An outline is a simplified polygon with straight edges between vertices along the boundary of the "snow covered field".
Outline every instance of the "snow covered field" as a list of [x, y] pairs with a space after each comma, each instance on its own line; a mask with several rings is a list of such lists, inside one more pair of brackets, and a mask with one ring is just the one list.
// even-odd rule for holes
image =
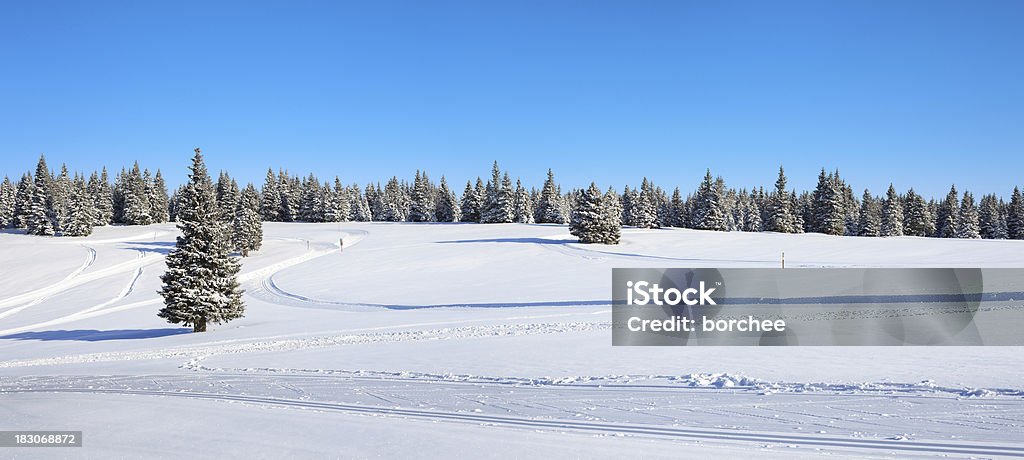
[[775, 267], [783, 250], [789, 267], [847, 266], [918, 267], [1024, 267], [1024, 241], [837, 237], [814, 234], [724, 233], [673, 229], [624, 231], [621, 246], [575, 245], [564, 226], [507, 224], [266, 224], [264, 249], [244, 261], [242, 279], [247, 301], [246, 317], [197, 335], [157, 318], [159, 277], [176, 232], [172, 224], [99, 228], [88, 238], [39, 238], [0, 232], [0, 430], [84, 430], [83, 449], [0, 449], [0, 457], [150, 457], [173, 456], [278, 458], [289, 454], [307, 457], [638, 457], [846, 456], [855, 458], [953, 455], [957, 457], [1024, 456], [1024, 352], [1017, 347], [773, 348], [611, 347], [610, 281], [612, 267]]

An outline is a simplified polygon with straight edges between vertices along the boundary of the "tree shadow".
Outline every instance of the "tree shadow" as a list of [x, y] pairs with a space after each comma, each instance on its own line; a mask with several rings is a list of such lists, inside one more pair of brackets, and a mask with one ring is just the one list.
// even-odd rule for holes
[[126, 340], [155, 338], [167, 336], [191, 333], [192, 328], [162, 328], [160, 329], [132, 329], [110, 330], [72, 330], [34, 331], [18, 333], [4, 336], [0, 336], [0, 340], [25, 340], [48, 341], [82, 341], [93, 342], [113, 340]]
[[127, 242], [125, 243], [127, 249], [132, 249], [144, 252], [153, 253], [164, 255], [168, 255], [172, 249], [176, 246], [176, 242]]

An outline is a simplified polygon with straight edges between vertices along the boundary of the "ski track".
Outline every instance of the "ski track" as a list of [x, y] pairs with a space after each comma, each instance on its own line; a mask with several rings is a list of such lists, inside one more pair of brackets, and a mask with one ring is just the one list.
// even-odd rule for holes
[[[187, 398], [301, 409], [403, 417], [462, 423], [493, 425], [516, 428], [550, 430], [564, 430], [612, 435], [629, 435], [649, 437], [752, 443], [784, 444], [814, 447], [879, 450], [889, 453], [922, 453], [1010, 457], [1024, 457], [1024, 448], [1020, 445], [1002, 445], [991, 443], [921, 441], [899, 439], [878, 439], [834, 436], [819, 434], [792, 434], [744, 430], [665, 426], [631, 423], [601, 422], [494, 415], [472, 412], [454, 412], [430, 409], [416, 409], [358, 404], [352, 404], [236, 394], [212, 393], [186, 390], [168, 391], [126, 388], [111, 389], [73, 388], [15, 389], [3, 390], [4, 393], [58, 393], [103, 394]], [[371, 396], [385, 403], [393, 402], [372, 393]]]

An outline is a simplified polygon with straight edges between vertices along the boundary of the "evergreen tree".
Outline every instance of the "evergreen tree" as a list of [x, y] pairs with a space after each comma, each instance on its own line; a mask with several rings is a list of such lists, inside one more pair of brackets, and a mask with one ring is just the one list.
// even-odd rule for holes
[[765, 229], [769, 231], [784, 233], [795, 233], [795, 220], [793, 214], [793, 205], [786, 190], [787, 179], [784, 173], [784, 169], [780, 166], [775, 192], [771, 196], [769, 200], [769, 218], [765, 224]]
[[235, 212], [233, 225], [232, 240], [234, 247], [243, 257], [247, 257], [251, 251], [258, 251], [262, 244], [263, 233], [262, 227], [260, 195], [250, 182], [241, 193]]
[[708, 169], [704, 178], [695, 196], [695, 202], [693, 222], [693, 227], [697, 229], [723, 231], [727, 230], [722, 204], [721, 188], [716, 186]]
[[561, 196], [554, 178], [553, 172], [550, 168], [547, 174], [547, 178], [541, 191], [539, 199], [536, 205], [536, 209], [534, 218], [536, 223], [553, 223], [560, 224], [565, 223], [565, 216], [561, 211], [560, 200], [561, 202]]
[[30, 191], [29, 205], [26, 211], [25, 218], [27, 233], [32, 235], [47, 236], [53, 236], [55, 232], [51, 202], [48, 191], [51, 187], [52, 178], [43, 156], [41, 155]]
[[352, 184], [349, 189], [350, 205], [350, 211], [351, 221], [367, 222], [372, 220], [372, 217], [369, 204], [365, 196], [361, 192], [360, 187], [356, 184]]
[[[435, 213], [437, 221], [442, 222], [458, 222], [460, 219], [460, 204], [455, 194], [448, 186], [445, 176], [441, 176], [438, 193], [438, 198], [436, 202]], [[467, 190], [470, 190], [470, 186], [467, 181]]]
[[409, 220], [413, 222], [432, 222], [436, 220], [435, 210], [436, 206], [433, 190], [426, 172], [421, 173], [418, 169], [415, 175], [411, 199], [411, 207], [409, 215]]
[[273, 222], [281, 221], [282, 198], [280, 192], [278, 179], [274, 174], [272, 169], [268, 168], [264, 184], [261, 191], [260, 212], [262, 220]]
[[891, 183], [883, 203], [880, 233], [880, 236], [903, 236], [903, 218], [902, 205], [894, 187]]
[[980, 229], [980, 237], [987, 239], [999, 239], [1002, 232], [1001, 227], [1001, 218], [998, 198], [994, 195], [984, 195], [980, 202], [978, 214]]
[[149, 199], [151, 207], [151, 214], [153, 222], [157, 223], [161, 223], [169, 221], [169, 199], [167, 187], [164, 179], [160, 170], [158, 169], [153, 180]]
[[633, 211], [632, 224], [639, 228], [658, 228], [658, 218], [653, 185], [644, 176], [639, 194], [632, 202], [631, 205]]
[[74, 181], [70, 191], [68, 221], [62, 230], [62, 235], [71, 237], [87, 236], [91, 234], [95, 220], [93, 203], [91, 197], [88, 193], [86, 183], [83, 177], [77, 176]]
[[942, 238], [956, 238], [957, 218], [959, 214], [959, 195], [954, 185], [951, 189], [946, 198], [939, 206], [937, 214], [935, 236]]
[[1015, 187], [1006, 211], [1006, 219], [1008, 238], [1013, 239], [1024, 239], [1024, 199], [1019, 188]]
[[398, 222], [406, 221], [409, 213], [409, 198], [404, 189], [396, 177], [392, 177], [386, 185], [383, 192], [382, 201], [383, 206], [381, 220], [385, 221]]
[[152, 207], [149, 202], [149, 194], [147, 191], [147, 185], [139, 166], [138, 162], [135, 162], [133, 168], [127, 175], [124, 180], [122, 193], [123, 199], [123, 223], [130, 225], [147, 225], [153, 222], [151, 213]]
[[301, 190], [293, 190], [293, 182], [286, 171], [279, 170], [278, 175], [278, 184], [277, 188], [281, 202], [281, 207], [278, 214], [281, 222], [294, 222], [298, 216], [299, 204], [296, 194], [301, 194]]
[[157, 314], [171, 323], [193, 327], [194, 332], [205, 332], [208, 323], [216, 324], [243, 317], [244, 306], [237, 278], [240, 267], [239, 261], [230, 254], [230, 237], [216, 198], [216, 193], [199, 149], [196, 148], [188, 184], [182, 189], [177, 212], [179, 235], [175, 246], [166, 257], [167, 271], [161, 276], [163, 286], [160, 292], [164, 299], [165, 307]]
[[933, 216], [928, 205], [925, 201], [923, 197], [915, 193], [912, 187], [907, 193], [904, 202], [904, 233], [909, 236], [918, 236], [923, 237], [930, 236], [935, 232], [935, 226]]
[[859, 235], [863, 236], [876, 237], [881, 235], [881, 211], [879, 203], [870, 193], [868, 189], [865, 188], [861, 202], [861, 207], [859, 217]]
[[11, 182], [9, 178], [5, 176], [3, 181], [0, 185], [0, 228], [10, 228], [15, 226], [15, 203], [16, 191], [15, 187]]
[[828, 176], [823, 168], [819, 176], [818, 184], [812, 196], [812, 204], [809, 225], [809, 230], [831, 235], [843, 235], [845, 231], [845, 208], [842, 193], [843, 186], [837, 172]]
[[30, 212], [32, 205], [34, 189], [34, 182], [31, 174], [25, 173], [16, 187], [15, 195], [14, 214], [14, 224], [15, 228], [27, 228]]
[[523, 187], [520, 180], [517, 178], [516, 185], [514, 203], [514, 222], [521, 223], [533, 223], [534, 219], [532, 201], [529, 193]]
[[52, 179], [49, 199], [55, 231], [63, 233], [66, 226], [70, 223], [71, 203], [71, 198], [73, 186], [73, 181], [70, 176], [66, 165], [62, 164], [60, 174]]
[[480, 222], [483, 203], [483, 197], [479, 195], [478, 190], [481, 186], [481, 180], [478, 176], [477, 181], [477, 186], [475, 187], [468, 180], [461, 201], [461, 222]]
[[342, 185], [340, 178], [336, 176], [334, 180], [333, 190], [325, 186], [325, 190], [330, 191], [326, 204], [325, 220], [332, 222], [341, 222], [350, 220], [351, 213], [352, 215], [350, 192], [348, 188]]
[[964, 191], [963, 198], [959, 210], [959, 214], [956, 220], [957, 225], [956, 232], [956, 237], [960, 238], [975, 239], [980, 238], [979, 222], [979, 218], [973, 195], [968, 191]]
[[302, 183], [302, 189], [301, 198], [299, 202], [298, 219], [304, 222], [323, 222], [324, 218], [322, 213], [323, 209], [323, 195], [319, 181], [312, 173]]
[[[621, 214], [614, 191], [610, 189], [607, 195], [603, 195], [593, 182], [589, 188], [576, 195], [574, 206], [571, 213], [569, 228], [571, 234], [578, 237], [581, 243], [590, 244], [618, 244], [620, 232], [616, 217]], [[608, 196], [608, 202], [604, 199]]]

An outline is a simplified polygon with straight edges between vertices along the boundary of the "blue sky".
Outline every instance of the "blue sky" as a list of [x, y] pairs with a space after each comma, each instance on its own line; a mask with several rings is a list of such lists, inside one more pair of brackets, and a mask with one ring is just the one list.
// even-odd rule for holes
[[839, 169], [854, 187], [882, 193], [890, 181], [932, 195], [943, 195], [953, 181], [978, 193], [1007, 193], [1024, 180], [1024, 1], [617, 2], [613, 1], [276, 2], [1, 2], [0, 16], [0, 173], [15, 176], [32, 168], [39, 154], [82, 170], [140, 162], [164, 170], [171, 184], [182, 182], [192, 147], [202, 146], [212, 170], [227, 169], [240, 179], [260, 182], [268, 165], [363, 183], [426, 168], [435, 179], [443, 173], [460, 189], [467, 178], [486, 175], [494, 158], [529, 185], [540, 185], [549, 166], [565, 186], [637, 184], [644, 174], [665, 187], [694, 188], [707, 167], [734, 186], [772, 185], [778, 165], [786, 165], [793, 187], [812, 188], [819, 168]]

